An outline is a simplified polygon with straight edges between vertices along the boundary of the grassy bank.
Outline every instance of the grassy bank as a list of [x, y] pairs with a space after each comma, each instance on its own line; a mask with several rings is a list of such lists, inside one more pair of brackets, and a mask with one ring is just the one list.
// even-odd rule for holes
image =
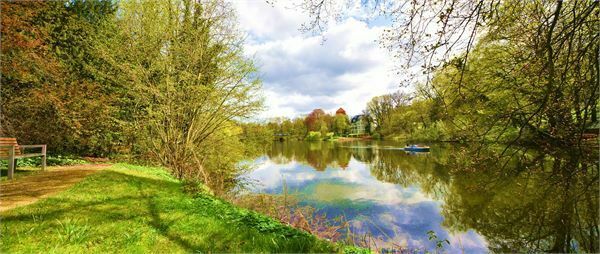
[[109, 169], [90, 176], [66, 191], [28, 206], [18, 208], [1, 213], [0, 253], [38, 253], [42, 252], [67, 253], [91, 252], [96, 253], [116, 252], [155, 253], [176, 253], [201, 251], [224, 252], [337, 252], [337, 247], [330, 243], [261, 215], [235, 206], [207, 194], [199, 194], [193, 197], [183, 192], [183, 185], [171, 177], [162, 169], [120, 164], [116, 164]]

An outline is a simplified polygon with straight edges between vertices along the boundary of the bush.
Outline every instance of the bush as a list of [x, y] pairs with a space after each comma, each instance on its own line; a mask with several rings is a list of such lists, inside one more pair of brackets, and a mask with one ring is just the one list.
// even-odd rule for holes
[[183, 188], [183, 192], [194, 196], [201, 194], [208, 194], [212, 195], [214, 194], [210, 188], [202, 183], [198, 181], [194, 180], [184, 180], [182, 183]]
[[[66, 156], [59, 155], [55, 156], [47, 156], [47, 166], [64, 166], [71, 165], [84, 164], [88, 163], [88, 162], [78, 157], [74, 156]], [[29, 158], [16, 159], [17, 167], [36, 167], [41, 166], [41, 157], [33, 157]], [[6, 160], [0, 160], [0, 167], [6, 168], [8, 164]]]
[[335, 133], [333, 132], [328, 132], [325, 137], [324, 140], [330, 140], [334, 139], [334, 137]]
[[312, 131], [310, 131], [307, 136], [306, 139], [308, 141], [318, 141], [322, 140], [322, 137], [320, 132]]

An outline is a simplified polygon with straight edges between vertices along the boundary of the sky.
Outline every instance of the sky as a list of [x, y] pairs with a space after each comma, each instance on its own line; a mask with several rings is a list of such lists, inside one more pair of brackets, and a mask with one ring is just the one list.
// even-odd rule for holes
[[263, 84], [263, 95], [265, 99], [265, 110], [257, 117], [264, 120], [279, 116], [294, 117], [306, 114], [316, 108], [320, 108], [331, 114], [341, 106], [350, 115], [360, 114], [372, 97], [396, 91], [400, 87], [394, 72], [394, 60], [391, 53], [380, 47], [378, 40], [386, 22], [375, 22], [367, 23], [355, 18], [350, 18], [337, 23], [330, 23], [327, 31], [322, 36], [299, 32], [300, 25], [309, 20], [300, 10], [295, 8], [288, 1], [279, 1], [272, 5], [263, 0], [236, 0], [232, 2], [237, 11], [240, 28], [247, 34], [245, 53], [256, 62]]

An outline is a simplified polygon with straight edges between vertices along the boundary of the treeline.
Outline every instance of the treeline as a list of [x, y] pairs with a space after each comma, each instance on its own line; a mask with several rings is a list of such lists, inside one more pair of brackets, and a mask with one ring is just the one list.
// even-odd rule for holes
[[559, 1], [545, 4], [526, 1], [507, 1], [489, 7], [491, 11], [482, 18], [483, 31], [474, 47], [446, 62], [436, 70], [426, 84], [419, 86], [414, 94], [395, 93], [373, 98], [366, 109], [375, 121], [377, 131], [387, 137], [399, 137], [416, 139], [439, 140], [487, 141], [509, 143], [533, 143], [571, 146], [581, 144], [586, 132], [598, 133], [598, 121], [600, 61], [600, 29], [598, 1]]
[[328, 140], [334, 139], [339, 137], [356, 136], [366, 136], [371, 135], [372, 129], [372, 119], [367, 115], [362, 115], [354, 116], [352, 121], [343, 108], [340, 108], [333, 114], [328, 113], [321, 109], [315, 109], [305, 116], [300, 116], [295, 118], [279, 117], [270, 118], [266, 123], [247, 123], [243, 125], [245, 137], [252, 140], [273, 140], [273, 138], [277, 140], [305, 140], [309, 141]]
[[175, 176], [181, 179], [201, 180], [215, 189], [227, 189], [238, 172], [237, 163], [245, 153], [240, 137], [242, 130], [237, 121], [251, 116], [262, 107], [261, 97], [257, 95], [260, 85], [253, 62], [243, 55], [243, 36], [236, 26], [237, 21], [231, 6], [220, 1], [197, 1], [191, 0], [157, 1], [66, 0], [62, 1], [18, 1], [1, 3], [2, 62], [0, 135], [18, 138], [20, 143], [46, 143], [50, 153], [72, 154], [88, 156], [104, 156], [125, 155], [130, 158], [152, 161], [169, 167]]

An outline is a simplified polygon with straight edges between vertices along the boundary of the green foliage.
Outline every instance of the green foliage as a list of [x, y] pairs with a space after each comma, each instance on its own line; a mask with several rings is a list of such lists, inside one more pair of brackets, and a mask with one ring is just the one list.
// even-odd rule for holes
[[321, 141], [322, 139], [322, 137], [321, 132], [315, 131], [310, 131], [307, 136], [305, 140], [310, 141]]
[[[131, 129], [133, 147], [137, 153], [143, 154], [169, 168], [178, 179], [190, 178], [201, 181], [216, 191], [226, 191], [231, 188], [239, 171], [236, 165], [246, 152], [240, 139], [243, 130], [235, 121], [250, 116], [262, 108], [262, 99], [257, 93], [261, 85], [252, 61], [243, 55], [243, 38], [236, 28], [234, 16], [230, 15], [231, 6], [218, 1], [199, 2], [188, 0], [166, 2], [123, 2], [120, 7], [121, 12], [117, 23], [119, 27], [119, 43], [105, 45], [105, 52], [115, 52], [106, 57], [122, 71], [130, 87], [128, 94], [137, 106], [129, 109], [133, 117]], [[120, 50], [113, 47], [125, 48]]]
[[[87, 164], [88, 162], [76, 156], [64, 156], [60, 155], [52, 156], [54, 155], [49, 155], [46, 162], [48, 166], [64, 166], [82, 164]], [[39, 167], [41, 164], [41, 157], [29, 157], [31, 158], [26, 158], [16, 159], [17, 167]], [[0, 167], [6, 168], [7, 164], [6, 160], [0, 160]]]
[[365, 248], [362, 248], [354, 246], [349, 246], [344, 248], [344, 253], [349, 254], [363, 254], [374, 253], [370, 250]]
[[350, 120], [349, 120], [347, 115], [343, 114], [337, 114], [334, 116], [333, 129], [336, 135], [341, 136], [345, 135], [348, 133], [350, 126]]
[[328, 132], [323, 139], [324, 140], [333, 140], [335, 137], [335, 133], [333, 132]]
[[20, 144], [47, 144], [50, 153], [105, 156], [120, 153], [133, 158], [158, 162], [170, 168], [177, 178], [200, 178], [204, 183], [216, 189], [229, 189], [239, 171], [235, 164], [248, 153], [240, 139], [242, 130], [236, 121], [247, 118], [261, 109], [262, 100], [258, 93], [260, 85], [253, 62], [243, 54], [243, 36], [235, 26], [236, 22], [232, 7], [220, 1], [128, 1], [118, 2], [107, 0], [85, 1], [45, 1], [8, 2], [2, 4], [2, 52], [3, 57], [1, 94], [2, 114], [0, 136], [18, 137]]
[[190, 195], [194, 195], [194, 196], [198, 195], [207, 194], [212, 195], [214, 194], [211, 189], [202, 183], [198, 181], [190, 180], [184, 180], [183, 182], [182, 180], [183, 192], [184, 192]]
[[438, 238], [435, 232], [431, 230], [430, 229], [427, 233], [429, 241], [433, 241], [435, 243], [436, 249], [435, 253], [440, 253], [438, 252], [443, 251], [445, 245], [450, 245], [450, 241], [446, 239], [443, 240], [439, 239]]
[[[242, 129], [241, 138], [243, 144], [246, 149], [246, 156], [258, 156], [261, 154], [270, 146], [274, 136], [274, 131], [265, 125], [256, 123], [244, 123], [240, 124]], [[284, 138], [289, 138], [289, 134], [288, 136], [280, 136]]]
[[382, 135], [378, 132], [376, 132], [370, 136], [375, 140], [380, 140], [382, 139]]
[[448, 132], [443, 121], [437, 121], [428, 125], [427, 128], [423, 127], [412, 131], [410, 139], [412, 140], [425, 141], [444, 141], [448, 140]]
[[110, 82], [98, 72], [103, 68], [96, 46], [107, 40], [100, 31], [106, 28], [105, 23], [114, 16], [115, 10], [112, 1], [70, 1], [68, 5], [65, 1], [23, 1], [2, 3], [2, 50], [3, 58], [2, 73], [1, 102], [3, 107], [1, 136], [17, 137], [22, 144], [47, 144], [49, 150], [58, 153], [70, 153], [82, 155], [96, 155], [105, 156], [112, 152], [119, 138], [118, 111], [115, 107], [122, 96], [114, 89], [115, 84]]
[[350, 121], [344, 110], [341, 108], [337, 110], [335, 116], [327, 113], [321, 109], [315, 109], [305, 117], [298, 117], [291, 119], [284, 117], [275, 117], [269, 120], [269, 121], [265, 126], [275, 134], [278, 135], [284, 135], [287, 140], [299, 140], [308, 139], [309, 132], [320, 132], [322, 137], [326, 137], [328, 133], [332, 132], [337, 136], [343, 136], [347, 135], [350, 129]]
[[[542, 3], [533, 3], [526, 1], [498, 1], [497, 4], [479, 5], [468, 15], [455, 15], [461, 23], [473, 19], [473, 14], [487, 13], [478, 28], [487, 31], [475, 41], [469, 51], [439, 63], [428, 63], [426, 73], [432, 72], [432, 78], [424, 85], [417, 87], [417, 92], [408, 103], [397, 103], [392, 94], [375, 97], [368, 103], [367, 110], [373, 116], [378, 129], [384, 135], [400, 135], [418, 139], [492, 142], [511, 143], [534, 143], [548, 145], [572, 146], [580, 143], [587, 128], [598, 121], [598, 101], [599, 57], [597, 12], [599, 3], [582, 4], [562, 1]], [[439, 18], [443, 20], [453, 15], [444, 12], [457, 12], [457, 7], [440, 11]], [[429, 45], [425, 50], [433, 55], [439, 45]], [[411, 22], [430, 22], [419, 18], [406, 23], [412, 27], [421, 27]], [[440, 40], [449, 31], [439, 31]], [[439, 126], [439, 120], [444, 122], [443, 128]], [[448, 44], [461, 45], [456, 41]], [[458, 4], [464, 1], [453, 1]]]

